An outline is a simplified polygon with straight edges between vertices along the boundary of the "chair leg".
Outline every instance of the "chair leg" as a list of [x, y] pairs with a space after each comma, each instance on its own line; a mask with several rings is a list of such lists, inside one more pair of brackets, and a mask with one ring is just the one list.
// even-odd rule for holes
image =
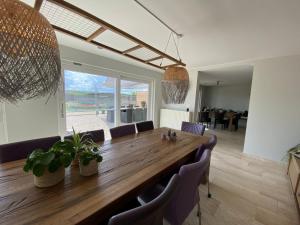
[[211, 198], [212, 196], [210, 192], [210, 181], [208, 179], [208, 198]]
[[198, 217], [199, 225], [201, 225], [201, 212], [200, 203], [199, 201], [197, 205], [198, 211]]
[[211, 198], [212, 196], [210, 192], [210, 182], [209, 177], [209, 173], [208, 171], [207, 182], [208, 194], [208, 198]]

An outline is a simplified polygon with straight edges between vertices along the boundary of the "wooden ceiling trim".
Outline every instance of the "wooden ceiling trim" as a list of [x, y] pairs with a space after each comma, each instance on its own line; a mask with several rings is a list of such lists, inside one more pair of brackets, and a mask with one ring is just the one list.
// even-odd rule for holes
[[159, 56], [157, 57], [156, 57], [146, 60], [147, 63], [150, 62], [157, 60], [162, 59], [165, 57], [163, 56]]
[[[88, 43], [90, 43], [96, 46], [101, 49], [106, 49], [115, 53], [122, 55], [140, 62], [145, 64], [150, 65], [159, 69], [165, 69], [157, 65], [150, 63], [146, 63], [145, 60], [143, 60], [134, 56], [127, 54], [123, 54], [123, 52], [121, 51], [106, 45], [93, 40], [92, 40]], [[83, 41], [86, 41], [86, 38], [78, 34], [72, 32], [63, 28], [53, 25], [52, 25], [54, 29], [67, 35], [74, 37]]]
[[43, 1], [44, 0], [36, 0], [34, 5], [34, 9], [38, 11], [39, 11], [42, 5]]
[[99, 29], [89, 36], [86, 40], [88, 42], [92, 41], [94, 39], [104, 32], [104, 31], [108, 30], [106, 28], [102, 27], [99, 28]]
[[[180, 60], [176, 59], [173, 57], [159, 50], [135, 37], [108, 23], [89, 13], [63, 0], [45, 0], [64, 8], [65, 9], [77, 14], [98, 24], [102, 27], [115, 33], [126, 38], [131, 41], [137, 44], [137, 46], [146, 48], [164, 58], [166, 58], [172, 61], [178, 65], [185, 66], [185, 64]], [[144, 60], [131, 55], [127, 54], [129, 49], [128, 49], [124, 51], [123, 52], [116, 49], [112, 48], [113, 49], [128, 57], [147, 64], [150, 65], [154, 66], [161, 69], [166, 69], [164, 68], [151, 63]], [[89, 37], [84, 39], [90, 43], [94, 42], [96, 42], [92, 40], [96, 37], [91, 37], [98, 31], [94, 31], [96, 32]], [[39, 4], [41, 3], [42, 5], [43, 0], [36, 0], [35, 5], [40, 8]], [[99, 46], [109, 50], [112, 47], [107, 48], [108, 46], [107, 47]], [[74, 35], [68, 34], [70, 35], [78, 38], [78, 34]], [[59, 30], [57, 26], [53, 26], [53, 27], [57, 27], [55, 29]], [[59, 26], [61, 32], [61, 29], [66, 30], [60, 27]], [[70, 32], [68, 32], [74, 34], [76, 33]], [[98, 43], [102, 45], [104, 44]]]
[[123, 54], [126, 54], [139, 49], [144, 47], [140, 45], [136, 45], [138, 46], [135, 46], [124, 51], [123, 50]]

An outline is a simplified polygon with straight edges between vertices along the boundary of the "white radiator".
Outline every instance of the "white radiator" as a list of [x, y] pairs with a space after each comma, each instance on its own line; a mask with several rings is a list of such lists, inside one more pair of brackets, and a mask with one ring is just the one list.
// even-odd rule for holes
[[191, 122], [192, 120], [192, 113], [190, 112], [176, 110], [166, 109], [161, 109], [160, 112], [160, 127], [166, 127], [174, 129], [180, 130], [181, 128], [182, 121]]

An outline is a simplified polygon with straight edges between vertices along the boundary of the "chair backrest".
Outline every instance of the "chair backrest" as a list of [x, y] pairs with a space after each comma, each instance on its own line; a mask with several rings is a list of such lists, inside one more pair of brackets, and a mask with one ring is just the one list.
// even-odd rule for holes
[[207, 121], [209, 118], [209, 112], [207, 111], [201, 111], [200, 114], [200, 122], [207, 122]]
[[[105, 140], [104, 130], [102, 129], [100, 130], [96, 130], [83, 132], [79, 133], [80, 136], [85, 135], [87, 135], [84, 137], [88, 138], [91, 138], [93, 141], [97, 143], [97, 142], [101, 142]], [[71, 133], [71, 135], [66, 136], [65, 135], [64, 140], [68, 139], [71, 140], [73, 138]]]
[[199, 146], [195, 156], [195, 162], [199, 161], [205, 149], [210, 149], [208, 150], [213, 151], [214, 148], [217, 143], [217, 136], [215, 135], [211, 135], [208, 142], [209, 143], [203, 144]]
[[215, 120], [220, 121], [224, 120], [225, 112], [226, 111], [216, 111], [215, 114]]
[[117, 215], [112, 217], [109, 221], [108, 225], [163, 225], [163, 217], [165, 209], [167, 205], [172, 198], [178, 186], [179, 180], [179, 175], [174, 175], [171, 179], [169, 183], [162, 193], [156, 198], [150, 202], [144, 205], [130, 210]]
[[143, 121], [145, 122], [136, 123], [136, 127], [138, 132], [142, 132], [150, 130], [153, 130], [154, 128], [153, 121]]
[[112, 139], [128, 135], [135, 134], [136, 132], [135, 125], [133, 124], [128, 124], [130, 125], [126, 125], [113, 128], [110, 129], [110, 132]]
[[195, 134], [201, 135], [203, 136], [205, 130], [205, 126], [201, 124], [192, 123], [183, 121], [182, 123], [181, 130], [182, 131], [189, 132]]
[[178, 224], [182, 224], [198, 202], [200, 201], [200, 198], [198, 188], [200, 181], [205, 174], [209, 165], [210, 154], [210, 150], [206, 149], [203, 154], [201, 158], [198, 162], [190, 164], [184, 165], [180, 168], [179, 175], [179, 182], [178, 187], [173, 196], [171, 200], [168, 204], [166, 208], [165, 219], [171, 224], [177, 225]]
[[0, 163], [3, 163], [22, 159], [26, 158], [28, 155], [36, 149], [40, 149], [47, 150], [55, 143], [61, 139], [58, 135], [53, 137], [49, 137], [37, 139], [29, 140], [18, 142], [1, 145], [0, 146]]
[[84, 134], [88, 135], [85, 137], [88, 137], [92, 139], [93, 141], [97, 143], [98, 142], [103, 142], [105, 139], [104, 130], [102, 129], [100, 130], [88, 131], [84, 133]]

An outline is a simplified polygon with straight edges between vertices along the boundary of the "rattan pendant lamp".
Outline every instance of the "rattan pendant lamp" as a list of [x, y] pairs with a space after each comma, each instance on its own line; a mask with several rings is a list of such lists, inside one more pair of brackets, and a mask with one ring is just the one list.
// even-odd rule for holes
[[[162, 93], [163, 99], [166, 104], [183, 104], [185, 101], [188, 92], [189, 86], [189, 75], [185, 67], [175, 65], [166, 68], [162, 81], [161, 80], [162, 86]], [[180, 61], [181, 61], [177, 44], [174, 37], [173, 32], [171, 32], [166, 48], [167, 50], [169, 43], [171, 35], [172, 37], [177, 51], [177, 55]]]
[[30, 99], [43, 96], [50, 96], [56, 93], [61, 77], [61, 64], [58, 45], [55, 33], [52, 27], [45, 17], [36, 10], [22, 2], [15, 0], [0, 0], [0, 101], [10, 102], [15, 103], [19, 101]]

